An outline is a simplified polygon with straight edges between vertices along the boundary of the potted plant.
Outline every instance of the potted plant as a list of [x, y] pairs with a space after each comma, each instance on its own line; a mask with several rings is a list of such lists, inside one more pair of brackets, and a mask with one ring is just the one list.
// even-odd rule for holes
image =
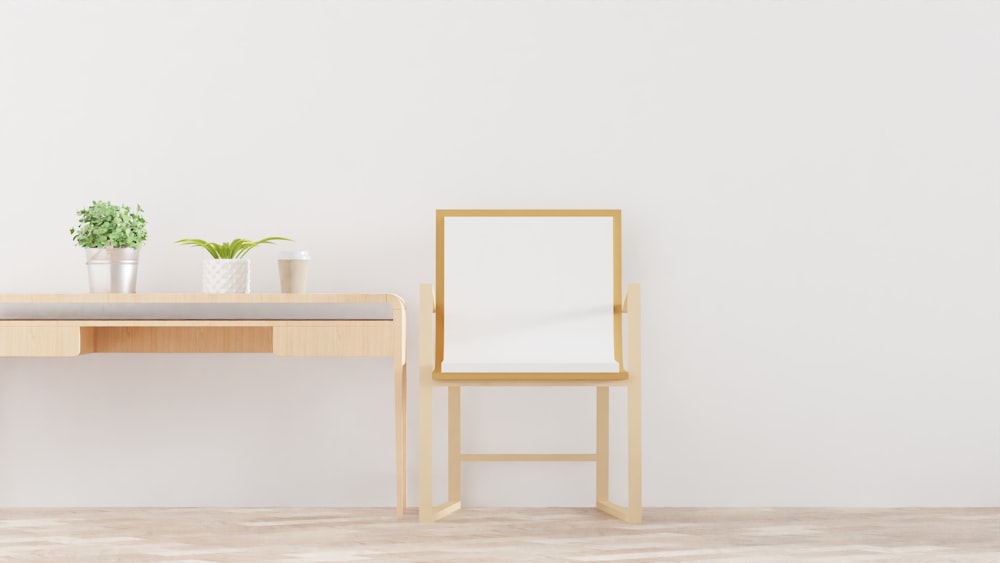
[[139, 250], [147, 238], [146, 222], [141, 206], [137, 205], [134, 211], [128, 206], [111, 204], [107, 201], [93, 201], [89, 207], [77, 211], [78, 225], [70, 230], [73, 240], [85, 250], [91, 293], [135, 293], [138, 266]]
[[206, 293], [250, 293], [249, 272], [250, 261], [245, 258], [249, 251], [262, 244], [272, 244], [276, 241], [291, 241], [284, 237], [268, 237], [257, 241], [240, 238], [227, 242], [220, 243], [210, 242], [200, 239], [187, 238], [175, 241], [180, 244], [199, 247], [205, 249], [212, 258], [203, 260], [202, 283], [202, 291]]

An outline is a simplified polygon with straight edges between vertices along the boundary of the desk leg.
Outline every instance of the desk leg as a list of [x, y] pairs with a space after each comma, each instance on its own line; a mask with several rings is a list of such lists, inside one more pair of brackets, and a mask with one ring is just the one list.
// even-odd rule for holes
[[406, 441], [407, 417], [406, 336], [407, 325], [405, 307], [400, 299], [396, 298], [396, 302], [393, 307], [394, 371], [395, 400], [396, 444], [396, 467], [397, 487], [396, 510], [398, 519], [403, 518], [407, 500], [407, 478]]
[[398, 357], [395, 362], [395, 391], [396, 443], [397, 500], [396, 505], [397, 518], [403, 519], [407, 498], [406, 427], [407, 422], [406, 407], [407, 382], [406, 377], [406, 364]]

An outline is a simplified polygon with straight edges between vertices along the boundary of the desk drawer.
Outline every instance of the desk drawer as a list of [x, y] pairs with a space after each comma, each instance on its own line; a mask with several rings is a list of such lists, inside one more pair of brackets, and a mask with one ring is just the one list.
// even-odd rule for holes
[[[81, 352], [81, 330], [79, 326], [45, 323], [34, 325], [0, 326], [0, 356], [39, 357], [68, 356], [78, 356]], [[84, 337], [83, 348], [88, 348], [92, 345]]]
[[289, 322], [277, 324], [273, 330], [273, 351], [276, 355], [291, 356], [392, 356], [394, 339], [392, 320], [346, 320], [321, 322], [315, 321], [304, 323]]

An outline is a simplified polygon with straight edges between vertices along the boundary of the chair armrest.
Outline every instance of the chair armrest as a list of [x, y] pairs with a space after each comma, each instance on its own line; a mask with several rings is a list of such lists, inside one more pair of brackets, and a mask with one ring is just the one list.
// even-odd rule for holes
[[435, 362], [435, 349], [434, 340], [436, 320], [436, 307], [433, 284], [420, 284], [419, 339], [420, 362], [421, 376], [426, 369], [428, 378], [429, 372], [433, 370]]
[[632, 379], [638, 380], [641, 372], [641, 294], [639, 284], [628, 284], [622, 307], [622, 312], [628, 314], [627, 330], [628, 340], [628, 364], [626, 368]]
[[639, 284], [629, 284], [626, 289], [626, 290], [622, 306], [622, 313], [630, 313], [630, 306], [634, 306], [638, 310], [638, 305], [640, 290]]

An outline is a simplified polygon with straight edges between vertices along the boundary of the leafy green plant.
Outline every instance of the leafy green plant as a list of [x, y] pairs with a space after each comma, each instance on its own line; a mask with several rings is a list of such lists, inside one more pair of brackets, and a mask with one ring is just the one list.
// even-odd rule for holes
[[114, 205], [107, 201], [93, 201], [90, 206], [77, 212], [79, 226], [69, 229], [74, 241], [80, 246], [86, 248], [102, 248], [106, 247], [123, 248], [139, 248], [147, 238], [146, 222], [141, 206], [137, 205], [135, 212], [127, 205]]
[[251, 241], [247, 239], [238, 238], [228, 242], [220, 243], [210, 242], [200, 239], [187, 238], [175, 241], [180, 244], [199, 247], [204, 249], [215, 259], [241, 259], [251, 250], [261, 244], [274, 244], [274, 241], [289, 241], [293, 240], [283, 237], [269, 237], [256, 241]]

